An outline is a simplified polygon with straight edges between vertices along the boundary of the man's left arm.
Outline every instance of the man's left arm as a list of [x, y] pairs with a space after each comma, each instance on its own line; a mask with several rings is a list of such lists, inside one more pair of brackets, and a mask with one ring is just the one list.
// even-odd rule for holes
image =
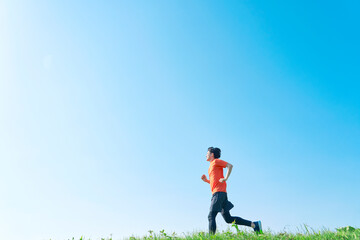
[[228, 163], [227, 163], [226, 167], [228, 168], [227, 173], [225, 178], [222, 178], [219, 180], [220, 182], [227, 181], [231, 173], [233, 166], [232, 164]]

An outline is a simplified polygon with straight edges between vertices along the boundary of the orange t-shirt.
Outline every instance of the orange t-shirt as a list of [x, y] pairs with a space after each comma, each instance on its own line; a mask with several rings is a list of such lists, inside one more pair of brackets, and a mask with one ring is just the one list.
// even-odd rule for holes
[[212, 193], [213, 194], [216, 192], [226, 192], [226, 182], [219, 182], [220, 177], [221, 178], [224, 178], [223, 172], [223, 168], [225, 168], [227, 164], [227, 162], [219, 159], [215, 159], [210, 162], [210, 166], [208, 170], [210, 182], [210, 185]]

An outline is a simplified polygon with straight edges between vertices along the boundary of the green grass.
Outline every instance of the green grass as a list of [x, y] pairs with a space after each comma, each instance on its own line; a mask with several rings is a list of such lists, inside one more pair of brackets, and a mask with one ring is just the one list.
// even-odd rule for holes
[[[360, 239], [360, 228], [347, 227], [339, 228], [334, 231], [327, 230], [325, 229], [321, 231], [316, 231], [306, 225], [305, 224], [303, 230], [296, 233], [289, 233], [285, 232], [279, 233], [272, 233], [269, 231], [265, 231], [260, 234], [256, 234], [251, 230], [240, 230], [237, 225], [233, 224], [232, 225], [234, 232], [229, 227], [227, 231], [218, 232], [214, 235], [210, 235], [206, 232], [194, 232], [190, 234], [183, 234], [179, 236], [175, 233], [169, 234], [162, 230], [157, 234], [151, 230], [150, 230], [148, 235], [141, 237], [136, 237], [132, 236], [125, 239], [130, 240], [203, 240], [207, 239], [216, 240], [225, 240], [248, 239], [260, 240], [285, 239], [299, 240], [316, 239], [336, 239], [334, 240], [341, 239], [343, 240], [348, 239]], [[117, 240], [110, 238], [103, 238], [100, 240]], [[87, 240], [84, 238], [80, 238], [80, 240]]]

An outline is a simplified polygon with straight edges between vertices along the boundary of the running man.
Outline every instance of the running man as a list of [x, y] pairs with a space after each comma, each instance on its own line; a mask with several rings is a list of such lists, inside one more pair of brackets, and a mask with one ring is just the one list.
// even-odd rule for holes
[[[215, 218], [219, 211], [222, 215], [226, 223], [231, 223], [235, 221], [235, 224], [248, 226], [253, 228], [256, 233], [262, 232], [261, 221], [253, 222], [235, 216], [231, 216], [229, 211], [235, 206], [229, 201], [228, 201], [226, 189], [227, 184], [226, 183], [229, 177], [233, 167], [233, 165], [225, 161], [219, 159], [221, 154], [221, 150], [219, 148], [209, 147], [206, 157], [210, 164], [208, 171], [209, 176], [210, 180], [209, 181], [204, 173], [201, 178], [203, 181], [209, 183], [212, 191], [212, 196], [210, 210], [208, 217], [209, 221], [209, 234], [215, 234], [216, 230], [216, 223]], [[228, 168], [227, 173], [224, 179], [223, 170], [226, 166]]]

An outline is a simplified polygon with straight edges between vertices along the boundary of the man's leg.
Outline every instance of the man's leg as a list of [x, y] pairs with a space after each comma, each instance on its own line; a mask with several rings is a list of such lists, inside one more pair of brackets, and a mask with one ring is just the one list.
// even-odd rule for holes
[[211, 234], [215, 234], [216, 230], [216, 221], [215, 219], [218, 212], [216, 211], [210, 211], [208, 216], [209, 222], [209, 233]]
[[253, 223], [251, 221], [244, 219], [241, 218], [236, 216], [231, 216], [229, 211], [222, 211], [221, 213], [224, 219], [227, 223], [233, 223], [231, 222], [235, 221], [235, 224], [240, 225], [242, 225], [252, 227]]

